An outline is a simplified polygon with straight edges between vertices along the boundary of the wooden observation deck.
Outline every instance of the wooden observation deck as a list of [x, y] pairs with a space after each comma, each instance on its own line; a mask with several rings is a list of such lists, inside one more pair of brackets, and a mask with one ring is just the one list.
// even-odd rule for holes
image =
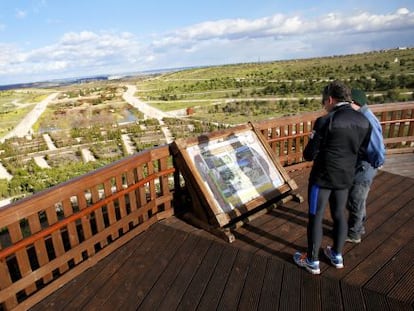
[[[305, 249], [307, 216], [306, 190], [310, 164], [302, 161], [301, 152], [317, 113], [271, 120], [254, 125], [262, 132], [283, 166], [298, 185], [297, 192], [305, 198], [304, 202], [288, 201], [254, 219], [245, 219], [243, 226], [233, 231], [236, 241], [229, 243], [182, 220], [179, 215], [192, 203], [176, 199], [176, 194], [184, 188], [177, 169], [173, 166], [168, 146], [150, 149], [78, 178], [39, 193], [1, 209], [0, 218], [3, 230], [0, 242], [0, 309], [33, 310], [275, 310], [413, 310], [414, 298], [414, 156], [414, 103], [371, 106], [382, 123], [388, 154], [387, 163], [374, 180], [367, 206], [368, 220], [362, 244], [346, 244], [344, 255], [345, 268], [341, 270], [333, 269], [321, 255], [321, 276], [314, 276], [297, 267], [292, 260], [293, 251]], [[324, 245], [331, 243], [332, 222], [328, 213], [324, 220]]]

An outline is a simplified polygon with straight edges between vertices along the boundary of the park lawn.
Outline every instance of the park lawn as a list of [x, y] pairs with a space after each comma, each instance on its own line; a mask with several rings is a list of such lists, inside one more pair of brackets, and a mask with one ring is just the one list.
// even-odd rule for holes
[[3, 110], [0, 114], [0, 137], [4, 136], [5, 135], [13, 129], [24, 117], [34, 108], [35, 104], [29, 104], [21, 107], [16, 107], [15, 109], [7, 110]]

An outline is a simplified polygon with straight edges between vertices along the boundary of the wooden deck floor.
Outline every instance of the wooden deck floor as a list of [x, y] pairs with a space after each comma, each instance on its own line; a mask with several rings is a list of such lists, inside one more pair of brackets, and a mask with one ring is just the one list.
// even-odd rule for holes
[[[341, 270], [333, 269], [321, 255], [321, 276], [314, 276], [297, 267], [292, 261], [292, 255], [296, 249], [304, 250], [306, 242], [307, 207], [306, 190], [309, 169], [290, 173], [299, 185], [299, 193], [305, 197], [305, 203], [291, 201], [267, 214], [261, 216], [236, 231], [236, 242], [229, 244], [174, 217], [156, 224], [35, 306], [33, 310], [348, 310], [414, 310], [414, 179], [380, 170], [375, 180], [368, 200], [366, 233], [361, 244], [346, 244], [344, 258], [345, 268]], [[328, 213], [324, 221], [324, 233], [323, 246], [331, 243], [332, 223]]]

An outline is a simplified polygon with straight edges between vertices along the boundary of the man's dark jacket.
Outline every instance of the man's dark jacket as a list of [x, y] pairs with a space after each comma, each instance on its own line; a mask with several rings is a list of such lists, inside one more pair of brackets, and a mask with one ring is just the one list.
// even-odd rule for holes
[[316, 184], [322, 188], [339, 189], [351, 188], [353, 181], [358, 155], [362, 156], [365, 152], [369, 142], [371, 131], [371, 126], [368, 120], [360, 113], [354, 110], [349, 103], [338, 103], [331, 112], [324, 116], [318, 118], [314, 125], [312, 137], [305, 148], [303, 154], [306, 161], [314, 161], [309, 180], [310, 184]]

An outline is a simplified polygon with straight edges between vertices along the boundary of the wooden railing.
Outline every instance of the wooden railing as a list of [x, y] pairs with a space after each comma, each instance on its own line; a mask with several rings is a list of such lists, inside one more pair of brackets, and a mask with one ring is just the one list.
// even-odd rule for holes
[[376, 115], [381, 122], [385, 145], [387, 149], [387, 153], [397, 153], [414, 152], [414, 102], [410, 102], [408, 103], [399, 103], [383, 105], [373, 105], [371, 109]]
[[[26, 310], [87, 269], [157, 221], [173, 214], [173, 193], [182, 187], [168, 145], [144, 151], [95, 171], [46, 190], [0, 209], [0, 310]], [[307, 142], [314, 120], [325, 112], [321, 111], [260, 122], [252, 124], [262, 132], [282, 164], [290, 170], [309, 165], [309, 162], [303, 162], [302, 151]], [[414, 138], [414, 103], [402, 103], [400, 104], [378, 105], [370, 106], [381, 121], [385, 142], [388, 152], [413, 152]]]
[[[304, 162], [303, 155], [303, 148], [307, 144], [315, 119], [325, 113], [324, 109], [320, 111], [270, 120], [262, 122], [252, 123], [256, 128], [260, 130], [267, 140], [271, 148], [279, 158], [281, 164], [291, 170], [297, 169], [312, 164], [309, 162]], [[381, 124], [387, 153], [402, 153], [414, 151], [414, 102], [372, 105], [369, 106], [380, 121]]]
[[173, 168], [168, 146], [164, 146], [145, 151], [83, 176], [36, 194], [0, 210], [1, 245], [0, 252], [0, 300], [3, 309], [27, 309], [119, 247], [160, 219], [170, 216], [173, 212], [172, 207]]

